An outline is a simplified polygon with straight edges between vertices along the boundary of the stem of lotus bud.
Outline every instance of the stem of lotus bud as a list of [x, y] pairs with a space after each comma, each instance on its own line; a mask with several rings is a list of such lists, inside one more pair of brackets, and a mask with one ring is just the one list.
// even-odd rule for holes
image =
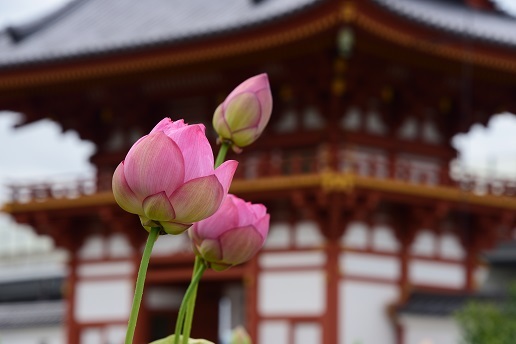
[[151, 227], [145, 246], [137, 276], [136, 284], [132, 307], [125, 339], [125, 344], [132, 344], [140, 306], [142, 298], [146, 273], [148, 268], [150, 257], [154, 244], [158, 237], [161, 227]]
[[223, 141], [218, 154], [215, 164], [215, 168], [219, 167], [225, 160], [228, 150], [232, 144], [232, 142], [230, 141], [224, 140], [226, 141]]
[[187, 344], [190, 337], [191, 330], [195, 305], [198, 286], [200, 280], [207, 266], [201, 258], [196, 257], [197, 269], [194, 270], [195, 274], [192, 280], [191, 285], [192, 291], [188, 301], [186, 313], [186, 317], [183, 332], [183, 339], [182, 344]]
[[191, 329], [198, 284], [203, 274], [207, 267], [200, 257], [196, 257], [191, 282], [183, 298], [176, 323], [175, 331], [174, 344], [179, 344], [180, 338], [183, 338], [181, 343], [187, 343], [190, 336]]

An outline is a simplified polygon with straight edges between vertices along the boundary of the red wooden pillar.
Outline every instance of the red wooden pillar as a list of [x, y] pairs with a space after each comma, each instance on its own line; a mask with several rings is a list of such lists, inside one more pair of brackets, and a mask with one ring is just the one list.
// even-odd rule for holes
[[339, 279], [340, 275], [338, 263], [339, 253], [340, 249], [338, 240], [329, 240], [326, 247], [327, 260], [326, 269], [326, 310], [324, 322], [324, 333], [323, 344], [333, 344], [337, 343], [339, 325], [338, 327], [339, 318], [338, 316], [339, 298]]
[[68, 265], [69, 271], [66, 286], [66, 292], [65, 296], [66, 302], [66, 312], [65, 319], [66, 331], [67, 343], [80, 343], [80, 338], [79, 327], [75, 319], [75, 292], [77, 284], [77, 263], [76, 250], [70, 252], [70, 259]]
[[339, 241], [345, 227], [344, 219], [341, 213], [343, 211], [341, 199], [345, 195], [337, 193], [332, 193], [327, 199], [329, 203], [328, 221], [320, 221], [320, 223], [327, 223], [327, 229], [325, 232], [327, 240], [326, 247], [326, 254], [327, 258], [326, 267], [326, 310], [323, 321], [324, 334], [323, 339], [323, 344], [337, 344], [339, 324], [339, 282], [340, 278], [339, 263], [340, 246]]
[[246, 322], [246, 328], [248, 332], [252, 339], [253, 343], [258, 343], [258, 326], [259, 318], [258, 311], [257, 292], [258, 294], [257, 285], [257, 280], [259, 272], [258, 263], [259, 254], [246, 264], [246, 268], [243, 280], [245, 289]]

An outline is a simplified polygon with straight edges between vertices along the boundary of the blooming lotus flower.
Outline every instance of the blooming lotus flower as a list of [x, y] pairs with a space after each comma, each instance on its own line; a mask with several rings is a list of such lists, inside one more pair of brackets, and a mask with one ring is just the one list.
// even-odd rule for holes
[[260, 74], [245, 81], [234, 89], [228, 96], [223, 103], [218, 106], [214, 114], [213, 121], [213, 125], [221, 140], [230, 140], [238, 147], [243, 147], [251, 144], [260, 136], [267, 124], [270, 118], [272, 110], [272, 97], [267, 74]]
[[175, 121], [165, 118], [147, 135], [138, 140], [130, 149], [124, 161], [119, 164], [113, 175], [112, 186], [115, 199], [122, 209], [140, 216], [142, 225], [148, 230], [152, 227], [159, 226], [168, 234], [179, 234], [189, 228], [193, 222], [199, 221], [212, 215], [218, 209], [227, 193], [238, 163], [231, 160], [214, 169], [214, 160], [211, 147], [205, 135], [205, 128], [202, 124], [186, 125], [183, 120]]
[[261, 204], [252, 204], [232, 195], [228, 195], [217, 212], [210, 217], [194, 224], [189, 230], [189, 235], [192, 240], [194, 252], [203, 258], [212, 269], [221, 271], [233, 266], [247, 261], [253, 257], [264, 244], [269, 228], [270, 215], [266, 213], [266, 208]]

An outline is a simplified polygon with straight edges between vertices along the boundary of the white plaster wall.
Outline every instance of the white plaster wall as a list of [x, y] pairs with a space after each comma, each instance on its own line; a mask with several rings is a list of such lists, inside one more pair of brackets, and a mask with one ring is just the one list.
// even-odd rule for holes
[[186, 233], [179, 235], [164, 235], [160, 236], [153, 247], [152, 256], [167, 256], [179, 253], [190, 252], [192, 251], [190, 239]]
[[295, 245], [300, 248], [317, 247], [321, 247], [325, 244], [325, 240], [320, 231], [316, 223], [312, 221], [303, 221], [296, 224], [295, 229]]
[[294, 338], [293, 344], [309, 344], [322, 343], [323, 340], [322, 335], [322, 330], [320, 325], [316, 323], [299, 323], [294, 326], [293, 332]]
[[[395, 344], [395, 336], [393, 324], [387, 313], [387, 307], [398, 300], [399, 294], [397, 285], [384, 284], [350, 281], [341, 281], [339, 289], [339, 344], [353, 344], [357, 343], [366, 344]], [[408, 341], [407, 344], [413, 344]]]
[[98, 277], [127, 276], [132, 274], [135, 271], [134, 262], [130, 261], [125, 262], [113, 262], [91, 263], [83, 263], [79, 265], [77, 269], [77, 273], [79, 277]]
[[436, 235], [432, 232], [428, 230], [423, 230], [418, 232], [412, 244], [410, 249], [411, 253], [415, 255], [426, 256], [431, 256], [435, 254], [437, 246]]
[[381, 251], [392, 252], [397, 252], [400, 246], [398, 241], [395, 236], [394, 232], [391, 228], [387, 226], [382, 225], [380, 226], [376, 226], [373, 228], [372, 237], [373, 241], [372, 243], [373, 249]]
[[125, 336], [127, 327], [122, 325], [110, 325], [112, 326], [107, 326], [104, 330], [104, 335], [106, 339], [106, 343], [123, 343], [125, 339]]
[[265, 244], [265, 248], [271, 249], [278, 248], [288, 248], [291, 241], [291, 236], [290, 225], [287, 223], [273, 223], [270, 227], [269, 233]]
[[326, 255], [321, 251], [309, 251], [305, 252], [299, 252], [277, 253], [262, 253], [259, 257], [259, 263], [262, 268], [277, 268], [281, 267], [285, 268], [294, 267], [315, 267], [323, 265], [326, 261]]
[[289, 336], [290, 326], [287, 321], [279, 321], [262, 321], [259, 326], [259, 344], [289, 344]]
[[458, 238], [454, 235], [450, 233], [444, 233], [441, 237], [439, 241], [439, 250], [442, 258], [455, 259], [459, 260], [464, 259], [465, 255], [465, 251], [460, 242]]
[[413, 315], [403, 315], [399, 318], [401, 324], [403, 327], [404, 343], [409, 344], [456, 344], [460, 343], [461, 335], [460, 329], [452, 317], [437, 317]]
[[412, 284], [426, 285], [442, 287], [461, 288], [465, 283], [465, 278], [464, 267], [459, 264], [444, 263], [413, 259], [409, 265], [409, 279]]
[[104, 257], [106, 247], [106, 240], [100, 235], [94, 235], [87, 238], [85, 242], [78, 252], [78, 257], [82, 259], [100, 259]]
[[49, 344], [65, 344], [65, 332], [62, 326], [50, 326], [48, 327], [22, 328], [20, 329], [4, 329], [0, 330], [0, 344], [38, 344], [42, 343]]
[[325, 310], [326, 291], [325, 286], [326, 279], [323, 271], [317, 270], [312, 271], [303, 271], [291, 272], [287, 271], [275, 272], [264, 272], [259, 275], [258, 284], [258, 310], [262, 316], [287, 315], [299, 315], [316, 316], [322, 314]]
[[342, 236], [341, 241], [342, 244], [347, 247], [360, 249], [364, 249], [367, 247], [368, 239], [368, 228], [366, 224], [362, 222], [352, 222], [347, 227], [344, 235]]
[[132, 254], [132, 248], [130, 243], [125, 235], [121, 233], [115, 233], [108, 238], [107, 244], [107, 248], [109, 256], [113, 258], [121, 258], [130, 257]]
[[394, 280], [398, 278], [400, 273], [400, 266], [398, 257], [393, 257], [352, 253], [348, 252], [340, 255], [340, 269], [345, 275], [349, 275], [369, 277], [390, 279]]
[[96, 322], [110, 320], [126, 320], [129, 315], [132, 299], [134, 283], [131, 279], [119, 279], [121, 280], [93, 281], [78, 281], [76, 288], [76, 300], [75, 317], [78, 322]]

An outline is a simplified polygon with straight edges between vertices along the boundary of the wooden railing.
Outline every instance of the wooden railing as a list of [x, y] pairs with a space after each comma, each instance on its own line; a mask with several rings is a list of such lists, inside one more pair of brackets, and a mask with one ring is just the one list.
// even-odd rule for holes
[[[327, 154], [322, 151], [297, 150], [299, 151], [275, 151], [241, 155], [239, 159], [240, 163], [234, 179], [250, 180], [270, 177], [321, 173], [331, 170], [342, 173], [349, 173], [361, 176], [394, 180], [431, 187], [436, 186], [448, 186], [481, 195], [485, 194], [503, 196], [516, 196], [516, 180], [504, 180], [496, 178], [487, 179], [464, 173], [450, 177], [450, 170], [448, 166], [401, 158], [391, 163], [385, 157], [351, 157], [347, 154], [340, 154], [335, 164], [331, 164]], [[10, 185], [12, 203], [24, 203], [36, 201], [43, 201], [54, 198], [74, 198], [110, 190], [112, 173], [100, 173], [96, 179], [81, 179], [64, 182], [41, 183]]]

